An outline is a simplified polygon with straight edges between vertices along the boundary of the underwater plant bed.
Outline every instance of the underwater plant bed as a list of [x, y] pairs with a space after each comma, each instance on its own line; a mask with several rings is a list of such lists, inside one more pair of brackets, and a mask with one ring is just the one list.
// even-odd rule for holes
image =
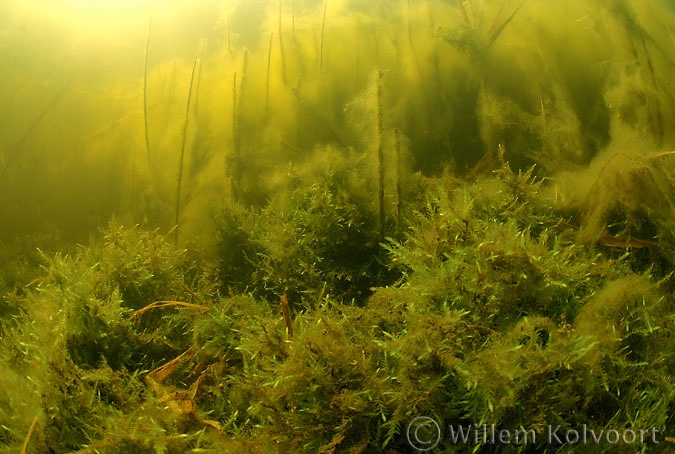
[[0, 453], [410, 453], [670, 452], [675, 442], [674, 408], [675, 250], [675, 9], [672, 0], [566, 0], [562, 2], [511, 0], [247, 0], [94, 2], [0, 2], [3, 121], [0, 143]]
[[[233, 294], [218, 275], [217, 264], [195, 250], [177, 249], [170, 237], [113, 222], [89, 243], [68, 254], [43, 254], [37, 276], [18, 290], [4, 292], [2, 304], [16, 307], [11, 317], [2, 318], [1, 452], [173, 452], [412, 452], [411, 425], [418, 417], [430, 418], [445, 429], [435, 452], [494, 452], [507, 448], [488, 431], [507, 430], [510, 445], [518, 429], [531, 433], [510, 449], [518, 452], [549, 451], [588, 452], [589, 445], [573, 438], [583, 428], [605, 435], [598, 443], [617, 452], [633, 452], [666, 446], [674, 393], [672, 276], [652, 268], [638, 270], [634, 254], [643, 244], [621, 245], [621, 255], [606, 235], [590, 246], [577, 242], [578, 230], [547, 203], [541, 183], [528, 172], [515, 174], [505, 165], [493, 175], [470, 182], [430, 182], [423, 200], [408, 214], [406, 231], [383, 242], [382, 275], [392, 280], [360, 299], [337, 299], [331, 286], [344, 287], [321, 270], [308, 274], [303, 291], [267, 297], [266, 280], [251, 278], [249, 290]], [[285, 232], [260, 218], [249, 238], [262, 254]], [[296, 285], [300, 276], [279, 276], [281, 284]], [[453, 431], [471, 429], [475, 432], [463, 441]], [[615, 431], [631, 440], [612, 446]], [[255, 267], [278, 266], [278, 262], [262, 261]], [[326, 255], [323, 242], [311, 243]], [[287, 318], [279, 300], [286, 298]], [[423, 437], [428, 424], [413, 436]], [[341, 246], [353, 246], [348, 235]]]

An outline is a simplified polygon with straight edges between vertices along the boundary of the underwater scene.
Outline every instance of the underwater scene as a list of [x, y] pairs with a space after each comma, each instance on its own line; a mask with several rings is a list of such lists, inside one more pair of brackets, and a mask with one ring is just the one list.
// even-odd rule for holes
[[0, 0], [0, 117], [0, 453], [597, 453], [674, 452], [675, 444], [675, 1], [659, 0]]

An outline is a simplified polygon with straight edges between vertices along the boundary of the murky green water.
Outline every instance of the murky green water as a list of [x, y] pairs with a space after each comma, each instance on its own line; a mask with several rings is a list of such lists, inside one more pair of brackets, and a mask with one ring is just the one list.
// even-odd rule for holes
[[[432, 417], [441, 427], [490, 423], [507, 430], [533, 429], [537, 449], [547, 448], [546, 428], [648, 431], [658, 429], [662, 447], [672, 430], [673, 267], [675, 258], [675, 9], [670, 1], [606, 0], [254, 0], [148, 1], [0, 0], [0, 282], [4, 378], [0, 390], [0, 448], [8, 452], [27, 445], [27, 452], [237, 452], [405, 452], [417, 446], [405, 433], [416, 416]], [[481, 443], [454, 446], [443, 431], [439, 448], [469, 452]], [[621, 448], [632, 453], [653, 445], [621, 440]], [[507, 450], [504, 444], [483, 441], [482, 452]], [[291, 321], [281, 313], [280, 296], [288, 298]], [[589, 446], [569, 441], [566, 447], [581, 452]]]

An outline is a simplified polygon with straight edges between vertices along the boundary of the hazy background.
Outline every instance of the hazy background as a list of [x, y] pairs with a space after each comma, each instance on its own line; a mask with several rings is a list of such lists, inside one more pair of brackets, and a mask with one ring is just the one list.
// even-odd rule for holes
[[[133, 1], [1, 0], [0, 5], [0, 202], [0, 238], [55, 230], [78, 241], [112, 216], [168, 230], [175, 224], [177, 185], [181, 178], [179, 220], [188, 239], [208, 235], [213, 205], [232, 198], [245, 205], [258, 205], [286, 186], [294, 167], [332, 152], [374, 155], [377, 141], [377, 111], [382, 112], [384, 152], [391, 153], [397, 128], [407, 173], [468, 175], [493, 168], [500, 144], [516, 169], [537, 163], [537, 172], [544, 177], [584, 169], [603, 149], [638, 149], [656, 152], [675, 149], [675, 7], [668, 0], [525, 0], [409, 0], [263, 0]], [[394, 170], [387, 168], [388, 185]]]

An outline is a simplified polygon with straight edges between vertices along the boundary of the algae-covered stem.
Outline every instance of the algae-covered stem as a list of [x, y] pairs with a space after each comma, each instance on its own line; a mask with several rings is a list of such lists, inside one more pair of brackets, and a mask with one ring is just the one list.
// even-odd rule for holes
[[270, 79], [271, 59], [273, 40], [273, 32], [271, 32], [270, 37], [267, 58], [267, 63], [266, 86], [266, 94], [265, 113], [267, 114], [269, 110], [269, 89]]
[[279, 0], [278, 23], [279, 44], [282, 74], [282, 79], [285, 86], [286, 84], [286, 70], [284, 56], [284, 51], [282, 31], [282, 0]]
[[188, 92], [186, 108], [183, 131], [183, 135], [180, 154], [176, 195], [175, 220], [175, 242], [178, 243], [179, 231], [180, 204], [181, 198], [182, 180], [183, 174], [185, 149], [187, 138], [187, 134], [189, 122], [189, 116], [194, 82], [197, 64], [203, 49], [203, 41], [202, 41], [195, 55]]
[[[230, 187], [230, 195], [233, 201], [237, 201], [238, 197], [236, 190], [236, 185], [234, 180], [234, 176], [236, 172], [234, 162], [238, 157], [239, 140], [238, 137], [237, 106], [237, 72], [234, 72], [233, 76], [232, 99], [232, 140], [233, 150], [232, 148], [233, 157], [232, 161], [229, 165], [229, 174], [228, 178]], [[227, 157], [226, 158], [226, 175], [228, 170]]]
[[321, 72], [323, 61], [323, 54], [324, 42], [325, 30], [326, 18], [327, 4], [328, 0], [325, 0], [324, 4], [322, 24], [320, 44], [319, 57], [319, 69]]
[[384, 239], [385, 221], [384, 198], [384, 167], [383, 144], [383, 120], [382, 97], [382, 82], [384, 73], [383, 70], [378, 70], [377, 75], [376, 87], [377, 109], [377, 148], [378, 170], [378, 197], [379, 219], [379, 225], [380, 237]]
[[152, 24], [153, 14], [151, 13], [148, 25], [146, 40], [145, 52], [144, 61], [144, 71], [143, 94], [144, 127], [145, 133], [146, 156], [149, 161], [150, 155], [149, 133], [148, 120], [148, 112], [147, 95], [148, 73], [148, 64], [149, 48]]
[[241, 77], [238, 88], [237, 86], [237, 73], [235, 72], [233, 78], [233, 93], [232, 116], [232, 134], [233, 148], [232, 152], [233, 156], [231, 161], [230, 170], [230, 184], [231, 196], [234, 201], [238, 201], [239, 196], [237, 186], [240, 176], [241, 145], [240, 124], [240, 113], [243, 94], [246, 82], [246, 77], [248, 57], [248, 50], [244, 49]]
[[198, 65], [196, 71], [196, 84], [194, 88], [194, 105], [193, 109], [195, 116], [198, 116], [199, 110], [199, 99], [201, 80], [203, 60], [202, 55], [203, 57], [204, 51], [205, 43], [206, 42], [202, 41], [199, 60]]
[[395, 176], [396, 192], [396, 231], [399, 232], [400, 230], [401, 208], [401, 179], [400, 136], [398, 128], [394, 128], [394, 141], [396, 174]]
[[[154, 11], [154, 0], [151, 6], [151, 8], [146, 35], [144, 63], [143, 92], [143, 108], [144, 128], [146, 155], [147, 162], [150, 163], [150, 146], [149, 137], [148, 114], [148, 98], [147, 94], [148, 80], [148, 72], [149, 50], [150, 41]], [[135, 179], [136, 169], [135, 170], [136, 160], [132, 158], [131, 165], [132, 167], [130, 181], [130, 202], [129, 209], [132, 214], [134, 210]]]

